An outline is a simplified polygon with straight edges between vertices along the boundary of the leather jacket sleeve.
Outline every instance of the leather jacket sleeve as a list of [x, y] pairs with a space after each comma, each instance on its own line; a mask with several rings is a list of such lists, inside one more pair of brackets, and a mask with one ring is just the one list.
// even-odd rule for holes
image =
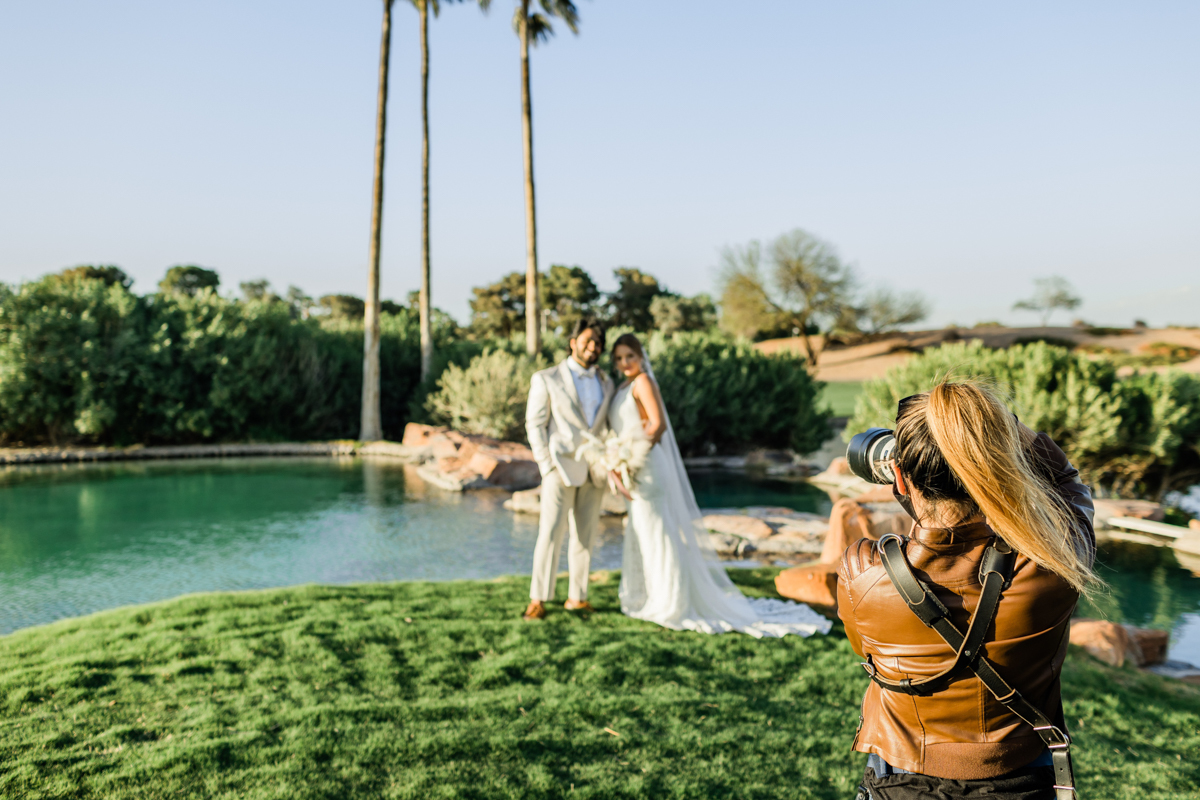
[[1046, 433], [1039, 433], [1031, 447], [1036, 462], [1044, 477], [1051, 485], [1064, 502], [1076, 520], [1076, 530], [1081, 548], [1086, 555], [1087, 563], [1091, 564], [1095, 559], [1096, 543], [1094, 524], [1094, 506], [1090, 489], [1081, 482], [1078, 470], [1072, 465], [1060, 447]]

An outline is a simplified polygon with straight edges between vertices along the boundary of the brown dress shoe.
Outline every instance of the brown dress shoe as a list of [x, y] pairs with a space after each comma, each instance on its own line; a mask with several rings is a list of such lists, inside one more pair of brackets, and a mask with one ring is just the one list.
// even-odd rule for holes
[[568, 599], [564, 604], [564, 609], [571, 611], [576, 611], [593, 612], [596, 610], [587, 601], [573, 600]]
[[531, 601], [524, 613], [522, 618], [526, 621], [535, 621], [544, 619], [546, 615], [546, 611], [544, 605], [541, 601]]

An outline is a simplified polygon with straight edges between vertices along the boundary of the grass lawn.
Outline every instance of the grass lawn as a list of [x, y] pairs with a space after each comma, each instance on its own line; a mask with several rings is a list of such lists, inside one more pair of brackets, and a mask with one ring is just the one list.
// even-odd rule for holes
[[[664, 630], [619, 614], [616, 577], [597, 576], [592, 598], [599, 611], [587, 619], [555, 608], [544, 624], [520, 622], [528, 581], [375, 584], [347, 587], [308, 586], [258, 592], [199, 595], [68, 620], [0, 637], [0, 795], [5, 797], [421, 798], [850, 798], [865, 757], [849, 752], [866, 679], [838, 626], [830, 636], [758, 641], [742, 635], [710, 636]], [[1102, 665], [1073, 649], [1064, 678], [1068, 714], [1077, 743], [1082, 798], [1197, 798], [1200, 781], [1200, 689]], [[768, 593], [775, 570], [730, 571], [751, 593]]]
[[845, 382], [827, 382], [822, 390], [820, 398], [836, 417], [848, 417], [853, 415], [855, 403], [862, 390], [863, 383], [859, 381], [847, 381]]

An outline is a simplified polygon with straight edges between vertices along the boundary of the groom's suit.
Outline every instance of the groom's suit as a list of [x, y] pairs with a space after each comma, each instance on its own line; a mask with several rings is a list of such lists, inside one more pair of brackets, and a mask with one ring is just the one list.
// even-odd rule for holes
[[[547, 601], [554, 597], [555, 576], [564, 534], [570, 531], [568, 551], [569, 599], [586, 601], [592, 544], [598, 527], [605, 486], [594, 481], [587, 464], [573, 457], [584, 441], [584, 431], [600, 437], [607, 428], [608, 408], [614, 392], [612, 380], [595, 366], [590, 373], [570, 358], [558, 365], [535, 373], [532, 379], [526, 414], [526, 424], [528, 439], [542, 476], [539, 536], [535, 547], [530, 595], [532, 600]], [[579, 386], [584, 388], [588, 402], [582, 402]], [[599, 392], [599, 404], [595, 403], [597, 388]], [[596, 381], [597, 386], [585, 382]]]

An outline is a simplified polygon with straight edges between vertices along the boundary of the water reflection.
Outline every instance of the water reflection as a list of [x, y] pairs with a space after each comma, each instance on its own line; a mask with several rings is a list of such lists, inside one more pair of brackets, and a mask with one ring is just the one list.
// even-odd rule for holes
[[1200, 580], [1181, 564], [1173, 549], [1113, 540], [1102, 543], [1098, 551], [1097, 572], [1108, 584], [1108, 590], [1080, 604], [1079, 614], [1124, 622], [1140, 626], [1172, 631], [1172, 658], [1200, 664], [1200, 631], [1195, 623], [1200, 611]]

